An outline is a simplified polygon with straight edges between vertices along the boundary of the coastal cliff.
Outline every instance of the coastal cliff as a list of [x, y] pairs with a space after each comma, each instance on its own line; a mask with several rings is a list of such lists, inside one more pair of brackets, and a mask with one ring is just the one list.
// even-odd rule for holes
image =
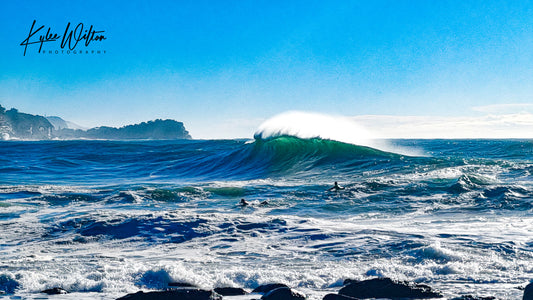
[[14, 108], [7, 110], [0, 105], [0, 140], [20, 139], [31, 140], [70, 139], [96, 139], [119, 140], [144, 139], [160, 140], [183, 139], [191, 139], [190, 133], [186, 130], [182, 122], [168, 119], [164, 120], [159, 119], [118, 128], [105, 126], [93, 128], [87, 130], [77, 129], [80, 127], [73, 127], [72, 123], [65, 121], [59, 117], [46, 117], [22, 113]]
[[182, 122], [178, 122], [174, 120], [164, 120], [158, 119], [153, 121], [143, 122], [139, 124], [125, 126], [118, 128], [105, 126], [93, 128], [86, 130], [63, 128], [55, 132], [59, 138], [68, 139], [76, 139], [80, 138], [87, 139], [100, 139], [119, 140], [142, 139], [162, 140], [181, 139], [192, 139], [189, 133], [185, 128]]
[[52, 138], [52, 135], [54, 127], [47, 119], [41, 116], [28, 114], [19, 112], [15, 107], [7, 111], [4, 107], [0, 106], [0, 138], [5, 140], [13, 138], [39, 140]]

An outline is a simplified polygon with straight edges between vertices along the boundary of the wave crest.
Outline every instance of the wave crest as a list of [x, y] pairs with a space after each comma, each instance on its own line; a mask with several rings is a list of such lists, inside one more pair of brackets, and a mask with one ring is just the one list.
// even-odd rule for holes
[[280, 137], [294, 137], [302, 139], [322, 139], [335, 141], [359, 146], [363, 146], [394, 153], [412, 156], [423, 156], [423, 154], [413, 149], [400, 148], [392, 145], [375, 134], [369, 131], [355, 122], [349, 117], [329, 115], [317, 113], [294, 111], [288, 111], [275, 116], [262, 123], [258, 128], [254, 135], [255, 140], [269, 140]]
[[291, 136], [303, 139], [311, 139], [316, 138], [332, 140], [362, 146], [373, 147], [372, 139], [376, 139], [376, 136], [346, 117], [325, 115], [325, 114], [314, 113], [294, 111], [290, 111], [275, 116], [262, 123], [254, 135], [254, 139], [259, 139], [266, 140], [282, 136]]

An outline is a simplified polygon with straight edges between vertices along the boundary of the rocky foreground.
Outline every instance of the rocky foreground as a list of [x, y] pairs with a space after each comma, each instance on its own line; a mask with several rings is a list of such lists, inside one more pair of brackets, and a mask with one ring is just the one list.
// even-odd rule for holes
[[[169, 299], [192, 300], [221, 300], [227, 296], [251, 295], [250, 299], [273, 300], [305, 300], [306, 296], [298, 292], [283, 284], [270, 284], [260, 286], [249, 293], [245, 290], [240, 288], [217, 288], [213, 290], [203, 290], [187, 284], [177, 283], [169, 284], [169, 289], [162, 291], [143, 292], [142, 291], [124, 296], [116, 300], [165, 300]], [[442, 294], [425, 285], [394, 281], [388, 278], [376, 278], [362, 281], [352, 280], [348, 279], [344, 281], [344, 286], [335, 294], [328, 294], [323, 297], [323, 300], [343, 300], [366, 299], [432, 299], [443, 298]], [[479, 297], [468, 295], [461, 295], [451, 300], [491, 300], [497, 298], [491, 297]], [[530, 283], [524, 290], [523, 300], [533, 300], [533, 283]]]

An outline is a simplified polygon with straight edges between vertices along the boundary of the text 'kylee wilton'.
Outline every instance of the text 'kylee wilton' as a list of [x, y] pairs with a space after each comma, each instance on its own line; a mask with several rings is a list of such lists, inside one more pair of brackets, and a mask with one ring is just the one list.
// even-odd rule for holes
[[[79, 44], [80, 41], [84, 41], [83, 43], [88, 48], [92, 41], [102, 42], [108, 38], [103, 33], [106, 31], [102, 30], [98, 31], [94, 29], [92, 24], [88, 29], [84, 29], [84, 24], [80, 22], [73, 30], [70, 21], [66, 26], [64, 33], [62, 36], [52, 32], [49, 26], [46, 32], [43, 31], [44, 25], [43, 25], [35, 29], [36, 20], [34, 20], [31, 26], [28, 36], [19, 44], [24, 47], [24, 55], [25, 57], [29, 45], [35, 44], [39, 44], [39, 48], [38, 53], [41, 53], [44, 43], [51, 43], [56, 42], [61, 38], [60, 48], [63, 50], [52, 50], [54, 54], [66, 53], [71, 54], [64, 51], [66, 46], [66, 51], [74, 51]], [[98, 54], [105, 53], [105, 51], [79, 50], [75, 53], [86, 53], [84, 54], [94, 53]], [[37, 33], [42, 33], [37, 38]], [[47, 52], [50, 53], [51, 49]]]

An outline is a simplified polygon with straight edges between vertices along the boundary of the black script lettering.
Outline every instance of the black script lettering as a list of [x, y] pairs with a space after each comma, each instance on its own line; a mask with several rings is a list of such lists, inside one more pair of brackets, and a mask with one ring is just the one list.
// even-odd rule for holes
[[30, 31], [26, 39], [19, 45], [24, 46], [25, 46], [24, 52], [24, 56], [25, 56], [27, 49], [28, 45], [33, 44], [40, 43], [39, 52], [37, 53], [40, 53], [43, 45], [43, 43], [48, 42], [55, 41], [61, 37], [56, 34], [50, 33], [50, 29], [49, 27], [45, 35], [40, 35], [39, 40], [40, 41], [30, 41], [31, 38], [44, 27], [44, 25], [40, 27], [34, 31], [33, 30], [35, 26], [36, 20], [34, 20], [30, 29]]
[[74, 50], [80, 40], [85, 40], [85, 46], [87, 46], [93, 41], [101, 41], [107, 38], [103, 35], [95, 35], [106, 31], [97, 31], [93, 30], [93, 25], [90, 26], [89, 30], [85, 30], [85, 33], [83, 33], [83, 23], [79, 23], [74, 30], [69, 31], [70, 25], [69, 21], [65, 30], [61, 44], [61, 49], [68, 45], [69, 50]]

